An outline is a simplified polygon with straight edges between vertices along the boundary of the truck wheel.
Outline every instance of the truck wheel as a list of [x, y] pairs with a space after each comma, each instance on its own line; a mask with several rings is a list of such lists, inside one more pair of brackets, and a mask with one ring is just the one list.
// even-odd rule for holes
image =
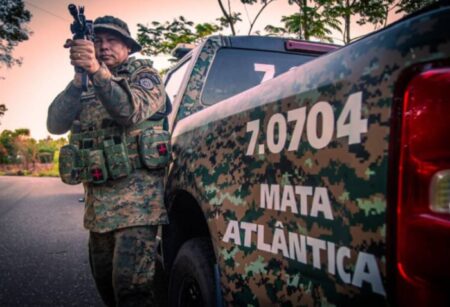
[[189, 240], [183, 244], [178, 253], [173, 265], [170, 277], [169, 288], [169, 306], [177, 307], [182, 306], [215, 306], [215, 287], [213, 266], [214, 260], [214, 255], [211, 244], [208, 238], [195, 238]]

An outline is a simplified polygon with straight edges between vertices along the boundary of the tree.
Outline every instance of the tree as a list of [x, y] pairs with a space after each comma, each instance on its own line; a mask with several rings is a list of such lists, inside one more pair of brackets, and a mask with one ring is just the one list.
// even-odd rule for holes
[[[275, 1], [276, 0], [265, 0], [267, 1], [261, 0], [261, 6], [252, 21], [249, 17], [250, 28], [249, 26], [248, 36], [249, 35], [250, 35], [257, 20], [265, 8], [271, 3]], [[257, 0], [248, 0], [246, 4], [244, 0], [241, 0], [242, 3], [244, 3], [244, 5], [249, 4], [253, 4], [257, 2]]]
[[284, 27], [275, 27], [271, 25], [266, 26], [265, 30], [272, 34], [281, 35], [295, 33], [298, 39], [310, 40], [313, 37], [323, 41], [333, 42], [330, 36], [332, 33], [332, 29], [339, 31], [340, 29], [340, 23], [337, 16], [328, 9], [330, 1], [318, 0], [313, 1], [303, 0], [289, 0], [289, 4], [298, 6], [298, 12], [288, 16], [283, 16], [281, 20], [284, 24]]
[[67, 140], [64, 137], [54, 140], [49, 136], [45, 139], [39, 140], [37, 144], [38, 160], [42, 163], [49, 163], [53, 161], [56, 150], [57, 152], [63, 145], [67, 144]]
[[18, 134], [15, 139], [15, 146], [17, 153], [18, 158], [20, 162], [22, 162], [24, 170], [28, 170], [31, 162], [33, 165], [33, 169], [37, 159], [37, 153], [38, 153], [35, 139], [29, 137], [27, 134]]
[[[230, 27], [232, 35], [236, 35], [236, 31], [235, 26], [237, 22], [242, 21], [241, 16], [242, 14], [238, 12], [233, 12], [231, 8], [231, 4], [230, 0], [227, 0], [228, 5], [226, 9], [221, 0], [218, 0], [219, 5], [222, 12], [223, 16], [218, 19], [223, 27]], [[257, 0], [239, 0], [244, 6], [245, 10], [247, 14], [249, 25], [248, 35], [250, 35], [256, 22], [260, 16], [262, 12], [266, 9], [269, 4], [276, 0], [261, 0], [260, 3], [261, 6], [253, 19], [251, 19], [248, 13], [247, 9], [247, 5], [253, 5], [259, 2]]]
[[341, 25], [340, 30], [343, 36], [343, 43], [348, 44], [351, 40], [351, 31], [352, 17], [356, 18], [356, 24], [363, 25], [369, 23], [378, 26], [383, 26], [386, 24], [388, 13], [395, 0], [315, 0], [324, 7], [324, 10], [333, 18], [339, 20]]
[[169, 54], [179, 43], [194, 43], [204, 37], [212, 34], [221, 30], [221, 26], [211, 23], [202, 23], [195, 25], [193, 21], [186, 20], [182, 15], [171, 22], [167, 21], [163, 23], [153, 21], [150, 26], [145, 26], [141, 24], [138, 24], [138, 33], [137, 40], [143, 47], [142, 52], [143, 54], [150, 55]]
[[31, 162], [34, 150], [30, 145], [30, 130], [26, 128], [18, 128], [13, 133], [13, 142], [16, 153], [16, 156], [19, 161], [23, 163], [24, 169], [28, 169], [29, 165], [29, 162]]
[[2, 131], [0, 135], [0, 142], [2, 149], [0, 153], [0, 163], [16, 163], [20, 161], [25, 158], [31, 161], [30, 157], [30, 153], [33, 154], [33, 148], [30, 149], [30, 144], [28, 144], [30, 139], [30, 130], [25, 128], [21, 128], [13, 131], [7, 130]]
[[227, 27], [228, 26], [230, 27], [232, 34], [232, 35], [236, 35], [235, 24], [239, 21], [243, 21], [240, 17], [241, 13], [236, 13], [231, 11], [231, 7], [230, 0], [228, 0], [228, 10], [226, 9], [225, 8], [221, 0], [218, 0], [219, 5], [221, 9], [223, 16], [217, 19], [218, 20], [220, 21], [221, 26]]
[[21, 0], [0, 0], [0, 69], [4, 63], [7, 67], [11, 67], [16, 64], [20, 65], [23, 60], [12, 57], [12, 50], [21, 42], [28, 40], [29, 36], [32, 33], [26, 28], [26, 24], [31, 20], [31, 13], [25, 9], [24, 2]]
[[8, 151], [6, 147], [0, 142], [0, 164], [6, 164], [7, 162]]
[[413, 12], [426, 6], [439, 1], [440, 0], [317, 0], [323, 3], [328, 2], [327, 9], [336, 17], [342, 19], [344, 24], [342, 32], [343, 36], [343, 40], [345, 44], [349, 43], [352, 39], [351, 34], [351, 17], [356, 16], [356, 23], [360, 25], [368, 24], [372, 24], [376, 27], [382, 27], [386, 26], [389, 13], [395, 8], [397, 8], [396, 13], [404, 12], [408, 14]]
[[396, 6], [399, 9], [395, 12], [403, 12], [407, 14], [409, 14], [418, 10], [430, 4], [438, 2], [438, 0], [399, 0]]
[[356, 21], [359, 25], [363, 25], [367, 23], [373, 24], [376, 27], [380, 26], [382, 27], [386, 26], [387, 22], [387, 18], [389, 13], [395, 6], [395, 0], [361, 0], [356, 8], [356, 12], [360, 15], [360, 19]]
[[13, 133], [13, 136], [17, 138], [18, 137], [29, 137], [30, 135], [30, 129], [26, 128], [18, 128], [20, 129], [16, 129]]
[[0, 135], [0, 148], [1, 146], [0, 154], [0, 163], [4, 164], [13, 163], [15, 162], [16, 156], [16, 150], [14, 144], [14, 134], [12, 131], [8, 130], [4, 130]]
[[37, 162], [44, 163], [53, 163], [52, 170], [47, 174], [54, 175], [58, 174], [58, 154], [61, 147], [67, 144], [67, 139], [63, 137], [53, 140], [50, 136], [37, 142], [36, 140], [30, 137], [30, 130], [22, 128], [13, 131], [5, 130], [0, 134], [0, 164], [22, 164], [19, 172], [23, 174], [30, 171], [36, 171], [35, 167]]

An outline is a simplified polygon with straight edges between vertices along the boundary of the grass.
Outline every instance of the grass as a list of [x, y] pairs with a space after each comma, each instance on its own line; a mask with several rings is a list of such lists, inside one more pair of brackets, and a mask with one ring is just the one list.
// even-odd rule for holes
[[45, 177], [59, 177], [58, 164], [56, 163], [50, 163], [46, 164], [36, 164], [32, 170], [24, 169], [22, 165], [0, 165], [0, 176], [22, 176]]
[[33, 176], [44, 177], [59, 177], [59, 173], [57, 169], [56, 171], [54, 170], [50, 170], [48, 171], [43, 171], [36, 174], [33, 174]]

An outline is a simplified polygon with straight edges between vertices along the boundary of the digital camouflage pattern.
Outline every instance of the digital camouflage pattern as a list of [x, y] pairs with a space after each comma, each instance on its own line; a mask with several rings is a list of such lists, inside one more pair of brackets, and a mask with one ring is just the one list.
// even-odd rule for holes
[[205, 82], [209, 67], [217, 50], [224, 44], [220, 36], [212, 36], [203, 44], [201, 49], [197, 52], [200, 52], [196, 60], [196, 62], [188, 81], [186, 90], [183, 94], [182, 101], [177, 112], [176, 119], [178, 121], [203, 109], [205, 106], [200, 103], [200, 98], [202, 86]]
[[[386, 226], [389, 144], [391, 136], [390, 123], [395, 101], [400, 101], [408, 80], [416, 73], [428, 68], [448, 64], [450, 59], [450, 37], [447, 28], [450, 10], [446, 8], [408, 19], [332, 53], [305, 64], [259, 86], [203, 110], [199, 98], [208, 68], [216, 50], [217, 39], [205, 44], [206, 48], [200, 51], [200, 59], [193, 71], [179, 111], [172, 138], [175, 159], [170, 171], [166, 193], [168, 198], [179, 190], [187, 191], [197, 200], [207, 220], [221, 274], [221, 289], [226, 304], [230, 306], [332, 306], [365, 305], [379, 306], [387, 304]], [[356, 124], [348, 129], [350, 121]], [[330, 132], [330, 139], [324, 142]]]
[[[71, 83], [66, 88], [52, 103], [49, 108], [47, 124], [49, 132], [57, 134], [64, 133], [70, 129], [74, 120], [77, 125], [76, 130], [96, 136], [101, 129], [119, 124], [123, 129], [129, 145], [127, 149], [131, 163], [137, 168], [135, 164], [139, 162], [137, 143], [137, 138], [141, 131], [139, 124], [165, 107], [165, 92], [157, 72], [153, 69], [149, 60], [129, 58], [126, 62], [116, 68], [111, 72], [103, 65], [99, 72], [94, 75], [93, 82], [87, 92], [82, 92]], [[134, 171], [129, 176], [99, 184], [88, 183], [85, 190], [86, 196], [84, 224], [86, 228], [94, 232], [105, 232], [126, 227], [144, 225], [154, 225], [167, 223], [167, 216], [163, 201], [163, 171], [149, 171], [141, 168]], [[90, 167], [87, 176], [97, 177], [91, 170], [102, 165], [101, 154], [96, 156], [88, 150], [88, 163]], [[103, 146], [104, 138], [93, 137], [92, 141], [94, 149]], [[121, 151], [116, 149], [109, 152], [118, 162], [117, 154]], [[126, 167], [118, 169], [117, 177], [126, 171]], [[99, 177], [99, 182], [104, 180]]]
[[74, 185], [79, 184], [81, 181], [79, 164], [81, 164], [81, 159], [80, 154], [78, 150], [79, 149], [69, 143], [68, 145], [62, 146], [60, 150], [59, 165], [59, 173], [61, 178], [63, 182], [67, 184]]
[[91, 233], [89, 241], [89, 254], [92, 267], [93, 276], [100, 294], [104, 302], [109, 306], [154, 306], [152, 288], [153, 277], [155, 273], [156, 238], [157, 230], [157, 226], [139, 226], [121, 229], [114, 232], [102, 233]]
[[118, 144], [113, 140], [112, 139], [104, 141], [104, 155], [106, 158], [106, 164], [108, 169], [107, 173], [113, 180], [129, 176], [132, 171], [132, 169], [128, 154], [127, 147], [127, 143], [123, 138]]

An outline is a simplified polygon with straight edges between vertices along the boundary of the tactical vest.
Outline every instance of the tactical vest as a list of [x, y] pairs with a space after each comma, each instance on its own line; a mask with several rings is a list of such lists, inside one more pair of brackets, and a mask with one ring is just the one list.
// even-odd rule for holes
[[[100, 108], [96, 105], [92, 106], [92, 110], [89, 109], [90, 105], [85, 106], [85, 112], [93, 112], [92, 116], [102, 118], [101, 126], [89, 127], [77, 120], [73, 123], [68, 145], [63, 146], [60, 151], [59, 162], [59, 171], [62, 182], [72, 185], [82, 182], [100, 184], [110, 180], [114, 180], [128, 176], [136, 169], [145, 168], [153, 170], [165, 167], [168, 163], [171, 155], [170, 133], [163, 127], [166, 116], [171, 111], [170, 102], [166, 101], [166, 112], [159, 112], [140, 124], [127, 128], [118, 125], [108, 116], [106, 110]], [[84, 99], [94, 104], [99, 102], [91, 100], [96, 96], [87, 94]], [[142, 61], [134, 61], [138, 63], [133, 67], [128, 66], [128, 70], [137, 69]]]

